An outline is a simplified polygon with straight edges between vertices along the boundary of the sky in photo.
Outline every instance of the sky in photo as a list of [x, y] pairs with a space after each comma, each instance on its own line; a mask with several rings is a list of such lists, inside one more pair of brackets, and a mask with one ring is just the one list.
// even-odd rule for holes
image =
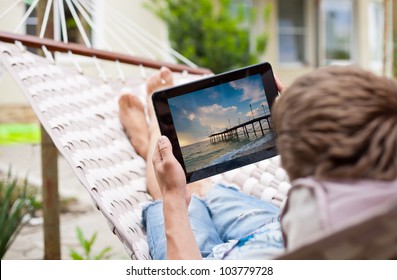
[[[264, 110], [269, 113], [268, 105], [260, 73], [245, 78], [187, 94], [172, 98], [168, 100], [170, 108], [180, 145], [184, 146], [203, 141], [208, 140], [208, 136], [212, 133], [220, 132], [231, 126], [235, 126], [239, 123], [242, 123], [254, 117], [256, 118], [265, 114]], [[252, 108], [251, 112], [250, 104]]]

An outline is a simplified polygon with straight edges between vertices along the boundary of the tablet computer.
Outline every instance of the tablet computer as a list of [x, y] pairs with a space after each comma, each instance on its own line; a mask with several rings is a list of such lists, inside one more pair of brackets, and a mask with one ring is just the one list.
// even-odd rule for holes
[[161, 133], [169, 138], [172, 144], [174, 155], [184, 169], [188, 183], [218, 174], [275, 156], [277, 153], [275, 145], [275, 133], [273, 128], [270, 110], [278, 92], [271, 67], [269, 63], [263, 63], [208, 77], [189, 83], [158, 91], [153, 94], [152, 99]]

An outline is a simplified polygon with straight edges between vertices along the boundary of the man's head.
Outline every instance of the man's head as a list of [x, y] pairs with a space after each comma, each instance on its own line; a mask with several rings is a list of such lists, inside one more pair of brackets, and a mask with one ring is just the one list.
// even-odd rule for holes
[[397, 178], [397, 82], [375, 75], [356, 67], [331, 66], [317, 70], [296, 80], [290, 87], [285, 90], [275, 103], [273, 109], [273, 118], [277, 135], [277, 145], [282, 160], [282, 164], [292, 179], [310, 176], [314, 176], [318, 179], [367, 179], [390, 180]]

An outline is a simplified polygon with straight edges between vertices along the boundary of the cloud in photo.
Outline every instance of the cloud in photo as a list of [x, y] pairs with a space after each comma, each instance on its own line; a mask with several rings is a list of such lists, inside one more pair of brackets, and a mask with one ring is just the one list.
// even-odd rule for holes
[[243, 79], [235, 81], [229, 83], [233, 88], [237, 90], [241, 90], [243, 94], [242, 95], [240, 99], [241, 102], [249, 100], [248, 101], [251, 103], [255, 103], [259, 101], [266, 101], [266, 96], [265, 98], [264, 93], [263, 86], [261, 80], [257, 79]]
[[219, 97], [220, 93], [216, 91], [212, 92], [211, 94], [209, 94], [208, 98], [211, 100], [217, 100]]
[[254, 113], [254, 117], [256, 118], [262, 115], [263, 115], [263, 111], [262, 108], [256, 108], [252, 110], [252, 111], [253, 112], [249, 111], [244, 115], [250, 119], [252, 119]]
[[237, 114], [238, 114], [236, 106], [224, 107], [218, 104], [214, 104], [210, 106], [202, 106], [197, 109], [197, 113], [200, 124], [204, 127], [210, 127], [214, 132], [223, 129], [228, 126], [228, 120], [231, 119], [231, 120], [235, 119]]
[[201, 125], [196, 113], [194, 112], [179, 108], [171, 105], [170, 108], [173, 113], [173, 117], [174, 125], [177, 131], [178, 137], [183, 144], [181, 145], [186, 145], [192, 142], [196, 142], [204, 140], [208, 133], [209, 127], [205, 127]]
[[196, 116], [194, 113], [189, 113], [187, 116], [187, 118], [191, 121], [195, 120]]

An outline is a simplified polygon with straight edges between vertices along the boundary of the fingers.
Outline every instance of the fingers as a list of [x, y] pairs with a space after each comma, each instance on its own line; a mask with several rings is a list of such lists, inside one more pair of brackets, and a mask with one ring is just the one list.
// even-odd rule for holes
[[274, 77], [277, 87], [278, 91], [281, 93], [285, 87], [283, 84], [275, 74]]

